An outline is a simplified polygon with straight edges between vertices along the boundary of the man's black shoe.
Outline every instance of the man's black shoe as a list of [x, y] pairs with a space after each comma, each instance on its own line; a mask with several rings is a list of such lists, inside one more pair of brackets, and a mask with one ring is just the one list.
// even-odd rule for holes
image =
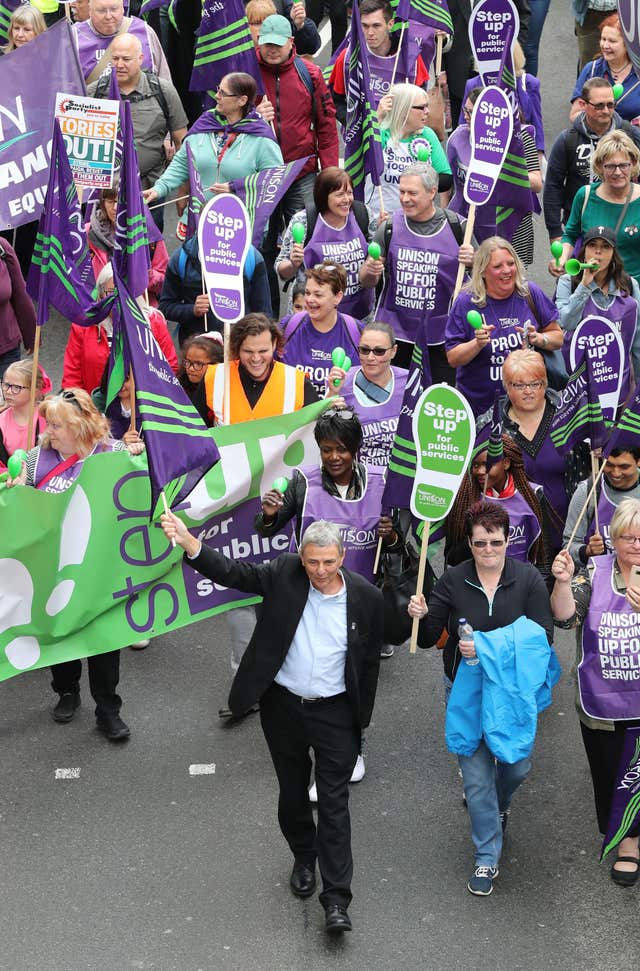
[[296, 862], [294, 864], [290, 879], [290, 886], [293, 893], [300, 898], [305, 898], [311, 896], [314, 892], [316, 888], [315, 866], [311, 866], [305, 863], [300, 863]]
[[351, 920], [345, 908], [338, 905], [331, 905], [326, 908], [325, 928], [327, 932], [333, 934], [352, 930], [352, 925]]
[[103, 732], [109, 740], [116, 741], [127, 739], [130, 735], [130, 729], [117, 713], [104, 713], [96, 716], [96, 725], [99, 731]]
[[61, 694], [58, 702], [52, 712], [52, 716], [55, 721], [61, 723], [66, 723], [72, 720], [76, 710], [80, 705], [80, 696], [78, 692], [71, 692]]

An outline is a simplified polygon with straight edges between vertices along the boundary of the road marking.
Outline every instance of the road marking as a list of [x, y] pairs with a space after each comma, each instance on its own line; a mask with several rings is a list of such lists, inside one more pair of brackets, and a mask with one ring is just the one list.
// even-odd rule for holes
[[193, 776], [198, 775], [205, 775], [214, 774], [216, 766], [214, 762], [209, 764], [191, 764], [189, 767], [189, 774]]
[[329, 18], [325, 18], [318, 29], [321, 40], [321, 47], [319, 53], [321, 52], [325, 45], [330, 44], [331, 36], [331, 24]]
[[59, 768], [55, 770], [55, 778], [67, 780], [72, 779], [79, 779], [81, 770], [79, 766], [74, 768]]

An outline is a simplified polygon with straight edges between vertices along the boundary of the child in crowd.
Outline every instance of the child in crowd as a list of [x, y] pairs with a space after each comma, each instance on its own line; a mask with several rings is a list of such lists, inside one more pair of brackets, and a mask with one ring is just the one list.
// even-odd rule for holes
[[5, 372], [1, 385], [4, 402], [4, 409], [0, 414], [0, 472], [5, 471], [8, 458], [17, 449], [27, 449], [37, 442], [38, 435], [42, 429], [39, 426], [39, 414], [37, 405], [44, 395], [51, 391], [52, 387], [50, 379], [40, 364], [36, 379], [36, 399], [33, 417], [33, 430], [32, 441], [28, 442], [27, 427], [33, 363], [30, 359], [23, 359], [10, 365]]

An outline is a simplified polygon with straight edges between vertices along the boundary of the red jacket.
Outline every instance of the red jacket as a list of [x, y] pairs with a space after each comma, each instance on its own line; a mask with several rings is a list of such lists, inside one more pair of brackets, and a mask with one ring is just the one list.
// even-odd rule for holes
[[[104, 369], [109, 358], [109, 346], [105, 329], [100, 325], [83, 326], [72, 324], [64, 355], [62, 388], [80, 387], [89, 393], [100, 385]], [[149, 312], [150, 325], [153, 334], [174, 373], [178, 371], [178, 359], [164, 317], [160, 311], [153, 309]]]
[[281, 65], [269, 65], [261, 59], [259, 48], [257, 52], [265, 92], [275, 110], [274, 129], [285, 163], [310, 155], [314, 156], [302, 170], [298, 178], [322, 168], [339, 165], [339, 150], [335, 106], [320, 69], [316, 64], [304, 60], [313, 84], [316, 108], [315, 130], [313, 126], [313, 114], [311, 97], [294, 64], [295, 46], [288, 60]]
[[[154, 307], [158, 307], [158, 302], [162, 289], [169, 259], [168, 251], [164, 240], [159, 240], [149, 248], [152, 250], [151, 264], [149, 272], [148, 297], [150, 305]], [[87, 239], [92, 261], [93, 270], [96, 280], [104, 266], [112, 259], [112, 254], [98, 245], [96, 241], [89, 235], [89, 228], [87, 224]]]

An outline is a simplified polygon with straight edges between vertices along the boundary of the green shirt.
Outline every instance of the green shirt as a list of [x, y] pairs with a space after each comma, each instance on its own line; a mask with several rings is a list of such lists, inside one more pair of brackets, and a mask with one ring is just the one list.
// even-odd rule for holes
[[[599, 197], [597, 193], [599, 184], [579, 188], [574, 198], [569, 218], [566, 224], [562, 241], [574, 244], [585, 230], [594, 226], [603, 225], [615, 230], [623, 211], [625, 203], [611, 203]], [[640, 283], [640, 197], [630, 202], [617, 232], [617, 247], [624, 262], [624, 269]], [[585, 206], [585, 193], [588, 188], [589, 193]]]

